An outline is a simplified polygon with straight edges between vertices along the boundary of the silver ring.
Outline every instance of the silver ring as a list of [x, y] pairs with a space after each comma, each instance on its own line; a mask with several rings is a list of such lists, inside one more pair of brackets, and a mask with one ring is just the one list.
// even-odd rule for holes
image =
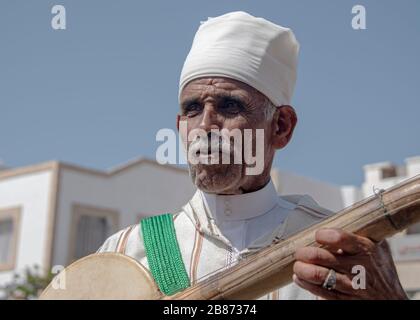
[[330, 269], [328, 274], [322, 286], [324, 288], [328, 290], [334, 290], [336, 286], [336, 283], [337, 279], [335, 270], [331, 269]]

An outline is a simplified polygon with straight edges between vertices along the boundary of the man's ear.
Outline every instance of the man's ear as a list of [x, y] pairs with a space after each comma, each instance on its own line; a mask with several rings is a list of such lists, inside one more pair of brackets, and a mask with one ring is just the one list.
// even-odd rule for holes
[[181, 116], [178, 114], [177, 113], [176, 124], [177, 129], [179, 132], [179, 124]]
[[280, 149], [285, 147], [289, 142], [291, 140], [294, 129], [297, 123], [297, 116], [292, 106], [286, 105], [278, 107], [273, 117], [272, 128], [273, 126], [272, 135], [272, 144], [275, 149]]

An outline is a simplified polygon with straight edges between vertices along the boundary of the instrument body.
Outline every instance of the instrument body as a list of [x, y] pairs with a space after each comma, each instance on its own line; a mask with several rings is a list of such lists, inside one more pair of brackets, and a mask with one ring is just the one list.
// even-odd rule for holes
[[90, 255], [76, 261], [62, 271], [56, 277], [43, 292], [40, 297], [41, 300], [59, 300], [63, 299], [68, 300], [85, 300], [89, 299], [93, 300], [97, 299], [106, 300], [110, 299], [131, 300], [155, 300], [163, 297], [155, 283], [153, 278], [148, 270], [136, 260], [128, 256], [118, 253], [100, 253]]
[[[319, 246], [315, 241], [315, 232], [321, 228], [338, 228], [364, 236], [368, 237], [375, 241], [380, 241], [395, 234], [420, 221], [420, 175], [361, 201], [310, 227], [282, 241], [273, 244], [242, 260], [232, 267], [217, 273], [177, 294], [170, 296], [164, 296], [158, 289], [149, 271], [136, 261], [126, 256], [116, 253], [106, 253], [94, 254], [77, 261], [65, 269], [67, 287], [67, 293], [63, 293], [49, 285], [42, 295], [41, 299], [193, 299], [254, 299], [290, 283], [292, 279], [295, 249], [306, 246]], [[79, 293], [80, 287], [86, 287], [86, 292]]]

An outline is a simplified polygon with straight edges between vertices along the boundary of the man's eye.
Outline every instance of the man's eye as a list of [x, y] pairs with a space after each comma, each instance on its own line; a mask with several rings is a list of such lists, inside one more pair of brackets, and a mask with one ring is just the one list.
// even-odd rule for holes
[[198, 104], [190, 104], [192, 105], [188, 105], [185, 110], [186, 115], [196, 115], [199, 111], [200, 113], [201, 108], [202, 107]]
[[240, 112], [242, 109], [242, 105], [235, 101], [225, 101], [221, 106], [221, 110], [222, 110], [226, 112], [235, 114]]

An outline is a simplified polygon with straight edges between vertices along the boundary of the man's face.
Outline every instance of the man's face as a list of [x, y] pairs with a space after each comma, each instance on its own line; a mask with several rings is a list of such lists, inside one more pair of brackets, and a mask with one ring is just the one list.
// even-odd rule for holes
[[[211, 77], [193, 80], [185, 86], [181, 94], [181, 111], [177, 121], [186, 121], [187, 135], [196, 128], [210, 134], [211, 130], [228, 130], [239, 129], [242, 133], [242, 161], [234, 164], [233, 157], [233, 145], [232, 149], [231, 160], [228, 164], [223, 164], [221, 160], [216, 164], [192, 164], [188, 156], [190, 173], [194, 183], [198, 188], [208, 193], [227, 194], [234, 194], [246, 192], [253, 189], [256, 184], [263, 184], [268, 182], [270, 169], [274, 151], [271, 141], [273, 131], [272, 120], [267, 118], [264, 110], [267, 100], [263, 94], [248, 85], [236, 80], [219, 77]], [[264, 129], [263, 151], [264, 171], [259, 175], [247, 175], [245, 169], [247, 165], [244, 158], [244, 152], [250, 148], [255, 152], [256, 129]], [[252, 135], [252, 140], [247, 142], [244, 138], [244, 129], [251, 129]], [[184, 142], [190, 148], [192, 141], [187, 141], [187, 136], [181, 135]], [[253, 145], [245, 147], [245, 143]]]

